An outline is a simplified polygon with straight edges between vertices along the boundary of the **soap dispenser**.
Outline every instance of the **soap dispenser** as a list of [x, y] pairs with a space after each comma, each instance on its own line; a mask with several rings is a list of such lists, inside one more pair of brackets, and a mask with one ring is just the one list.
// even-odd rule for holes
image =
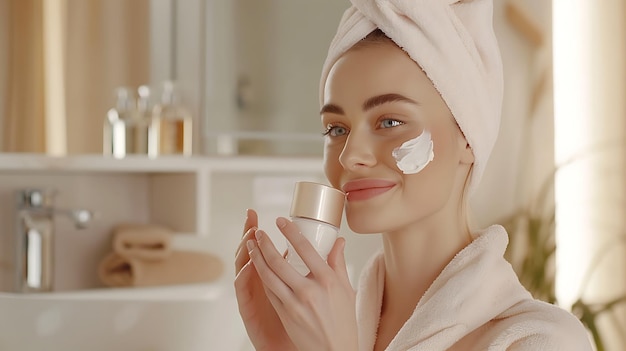
[[154, 157], [162, 155], [179, 155], [190, 156], [192, 152], [192, 118], [190, 113], [181, 103], [173, 82], [168, 81], [163, 84], [162, 91], [161, 100], [153, 109], [149, 135], [149, 156]]

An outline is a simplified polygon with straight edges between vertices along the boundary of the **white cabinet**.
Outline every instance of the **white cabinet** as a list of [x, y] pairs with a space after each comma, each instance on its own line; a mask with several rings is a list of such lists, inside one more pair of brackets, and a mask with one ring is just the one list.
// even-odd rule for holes
[[[272, 184], [271, 179], [316, 179], [324, 181], [321, 158], [254, 157], [165, 157], [154, 159], [143, 157], [130, 157], [123, 159], [106, 158], [99, 155], [74, 156], [57, 158], [41, 155], [19, 154], [0, 154], [0, 290], [10, 290], [14, 280], [13, 264], [15, 245], [14, 223], [15, 219], [15, 191], [26, 188], [54, 188], [57, 192], [55, 206], [62, 208], [86, 208], [96, 212], [96, 217], [87, 229], [76, 229], [69, 220], [60, 217], [55, 220], [55, 290], [71, 290], [100, 287], [96, 272], [97, 265], [110, 248], [110, 229], [120, 222], [156, 223], [167, 226], [178, 233], [196, 235], [207, 240], [213, 251], [223, 256], [226, 268], [230, 269], [233, 253], [239, 241], [245, 208], [265, 203], [255, 198], [259, 185]], [[279, 206], [277, 211], [287, 216], [284, 206]], [[232, 278], [230, 270], [224, 275]]]

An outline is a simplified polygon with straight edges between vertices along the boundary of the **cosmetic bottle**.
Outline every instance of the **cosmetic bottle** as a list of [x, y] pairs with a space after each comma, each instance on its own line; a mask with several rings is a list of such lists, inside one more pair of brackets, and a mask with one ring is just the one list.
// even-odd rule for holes
[[152, 89], [146, 85], [140, 85], [137, 90], [138, 95], [137, 104], [137, 113], [135, 117], [137, 118], [136, 138], [135, 142], [136, 146], [135, 153], [148, 154], [149, 142], [149, 128], [151, 127], [152, 113], [154, 105]]
[[[334, 244], [337, 238], [342, 216], [345, 200], [345, 194], [337, 189], [321, 184], [310, 182], [296, 182], [290, 212], [291, 219], [297, 225], [301, 232], [312, 244], [323, 259], [326, 260], [328, 255]], [[309, 269], [288, 241], [288, 249], [286, 259], [297, 271], [303, 275], [308, 274]]]
[[126, 87], [120, 87], [115, 90], [116, 100], [115, 106], [108, 111], [104, 122], [103, 131], [103, 154], [107, 156], [112, 156], [116, 158], [122, 158], [130, 154], [146, 154], [148, 147], [147, 143], [148, 133], [149, 119], [143, 118], [138, 112], [133, 90]]
[[115, 93], [116, 97], [115, 106], [107, 111], [103, 126], [103, 155], [108, 156], [123, 157], [125, 154], [125, 150], [124, 142], [118, 141], [119, 135], [124, 127], [123, 124], [123, 120], [126, 114], [132, 113], [132, 109], [134, 108], [132, 98], [129, 89], [125, 88], [116, 88]]
[[149, 139], [149, 156], [154, 157], [162, 155], [181, 155], [190, 156], [192, 152], [192, 117], [188, 110], [181, 105], [173, 82], [168, 81], [163, 84], [163, 88], [160, 102], [153, 108]]

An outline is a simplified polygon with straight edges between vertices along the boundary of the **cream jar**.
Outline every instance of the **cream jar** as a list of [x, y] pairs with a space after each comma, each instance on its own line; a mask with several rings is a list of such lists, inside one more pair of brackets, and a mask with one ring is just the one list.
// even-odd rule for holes
[[[341, 222], [345, 200], [345, 194], [339, 190], [333, 188], [322, 184], [311, 182], [297, 182], [295, 186], [290, 212], [291, 219], [297, 225], [301, 232], [311, 243], [325, 261], [337, 238]], [[307, 266], [293, 248], [289, 242], [287, 243], [288, 249], [286, 259], [297, 271], [304, 275], [308, 274], [309, 270]]]

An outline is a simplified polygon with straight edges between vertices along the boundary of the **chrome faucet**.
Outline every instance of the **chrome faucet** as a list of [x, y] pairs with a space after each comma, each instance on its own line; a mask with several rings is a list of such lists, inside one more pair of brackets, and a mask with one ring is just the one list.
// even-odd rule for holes
[[78, 229], [86, 228], [87, 224], [93, 219], [93, 212], [84, 209], [72, 210], [55, 209], [54, 204], [54, 190], [26, 189], [17, 191], [16, 206], [17, 210], [16, 242], [17, 246], [16, 255], [16, 292], [41, 292], [52, 291], [53, 287], [54, 269], [54, 217], [59, 214], [69, 217]]

